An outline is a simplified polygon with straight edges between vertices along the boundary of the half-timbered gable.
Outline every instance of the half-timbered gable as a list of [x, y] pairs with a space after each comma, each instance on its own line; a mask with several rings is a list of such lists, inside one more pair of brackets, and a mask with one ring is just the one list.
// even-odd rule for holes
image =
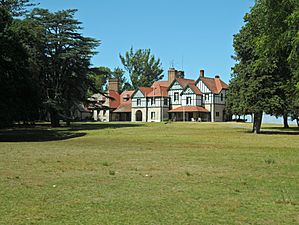
[[176, 78], [171, 84], [168, 89], [168, 94], [170, 98], [170, 104], [175, 107], [182, 105], [182, 93], [186, 86], [188, 85], [192, 85], [196, 82], [193, 80], [181, 78]]
[[168, 94], [170, 98], [170, 104], [173, 105], [181, 105], [181, 94], [183, 90], [183, 88], [180, 83], [176, 80], [174, 80], [172, 84], [170, 86], [168, 90]]
[[140, 91], [142, 90], [137, 90], [132, 96], [132, 108], [137, 108], [146, 107], [146, 100], [145, 95]]

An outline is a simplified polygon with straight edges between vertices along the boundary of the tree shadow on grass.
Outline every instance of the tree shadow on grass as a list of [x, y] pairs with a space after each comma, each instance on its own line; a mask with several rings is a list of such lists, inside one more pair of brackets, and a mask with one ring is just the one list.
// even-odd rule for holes
[[34, 128], [30, 128], [32, 129], [16, 129], [4, 130], [0, 130], [0, 142], [42, 142], [55, 141], [64, 140], [81, 137], [86, 135], [86, 133], [78, 133], [62, 130], [49, 130]]
[[281, 128], [283, 127], [263, 127], [261, 133], [264, 134], [269, 134], [274, 135], [278, 134], [283, 135], [299, 135], [299, 127]]
[[[281, 128], [283, 127], [262, 127], [261, 132], [260, 134], [271, 135], [299, 135], [299, 127]], [[248, 130], [247, 133], [251, 133], [253, 132]]]
[[74, 123], [74, 125], [73, 123], [69, 129], [71, 131], [76, 131], [89, 130], [93, 130], [108, 129], [108, 128], [112, 129], [125, 128], [129, 128], [145, 126], [143, 124], [125, 123], [105, 123], [97, 124], [99, 123], [94, 124], [90, 123], [85, 123], [87, 124], [82, 123], [78, 124]]
[[66, 127], [62, 126], [61, 128], [53, 129], [47, 124], [37, 124], [35, 127], [25, 128], [21, 126], [16, 126], [18, 127], [12, 129], [0, 130], [0, 142], [43, 142], [64, 140], [81, 137], [86, 135], [87, 133], [81, 131], [96, 130], [105, 129], [109, 128], [113, 129], [133, 127], [140, 127], [144, 124], [120, 123], [104, 123], [100, 124], [96, 123], [95, 124], [91, 123], [73, 123], [70, 127]]

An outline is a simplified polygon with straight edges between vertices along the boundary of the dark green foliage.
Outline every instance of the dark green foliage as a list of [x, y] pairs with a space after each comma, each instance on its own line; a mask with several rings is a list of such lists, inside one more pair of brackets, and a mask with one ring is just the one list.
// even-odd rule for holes
[[135, 53], [132, 47], [130, 51], [126, 52], [124, 56], [120, 55], [120, 58], [122, 63], [129, 74], [132, 86], [135, 89], [140, 86], [150, 87], [154, 81], [162, 80], [163, 76], [163, 71], [159, 57], [156, 61], [156, 58], [152, 55], [151, 54], [151, 50], [149, 49], [138, 49]]
[[233, 69], [233, 72], [230, 89], [228, 95], [228, 107], [230, 112], [239, 115], [253, 113], [255, 120], [253, 130], [258, 133], [260, 129], [261, 121], [261, 117], [263, 112], [278, 116], [284, 116], [285, 120], [285, 127], [287, 127], [287, 116], [291, 114], [294, 110], [294, 98], [296, 79], [296, 67], [294, 62], [298, 56], [296, 52], [296, 46], [294, 43], [298, 30], [293, 24], [293, 15], [298, 9], [298, 4], [296, 1], [288, 0], [281, 1], [277, 0], [258, 0], [255, 5], [245, 17], [245, 25], [238, 34], [234, 36], [235, 59], [237, 63]]
[[92, 86], [96, 88], [94, 89], [89, 91], [92, 93], [99, 92], [103, 92], [105, 93], [108, 89], [108, 82], [109, 78], [114, 78], [119, 80], [119, 92], [122, 93], [123, 91], [132, 89], [131, 85], [128, 82], [123, 70], [119, 68], [115, 68], [113, 72], [109, 67], [99, 67], [95, 68], [91, 68], [89, 75], [91, 80], [93, 84]]
[[121, 94], [122, 92], [127, 90], [131, 90], [133, 89], [131, 85], [128, 81], [126, 77], [125, 76], [125, 71], [117, 67], [117, 68], [114, 69], [111, 74], [111, 78], [114, 78], [119, 80], [119, 90]]
[[85, 99], [87, 90], [89, 86], [89, 77], [87, 76], [89, 69], [91, 56], [96, 53], [92, 51], [99, 43], [97, 40], [83, 36], [78, 32], [82, 29], [78, 20], [74, 19], [75, 10], [65, 10], [52, 13], [45, 9], [34, 9], [27, 17], [26, 22], [32, 24], [34, 30], [39, 31], [39, 41], [36, 46], [38, 50], [34, 60], [40, 69], [40, 81], [42, 88], [43, 103], [47, 110], [51, 116], [51, 122], [53, 126], [59, 126], [59, 116], [70, 120], [72, 107]]
[[15, 16], [19, 16], [23, 15], [28, 12], [27, 8], [30, 6], [32, 6], [37, 5], [30, 2], [32, 1], [28, 0], [0, 0], [0, 7], [2, 7], [6, 10], [11, 13], [11, 15]]
[[41, 101], [40, 100], [39, 89], [36, 77], [30, 72], [30, 68], [29, 57], [26, 49], [23, 44], [22, 38], [22, 34], [14, 29], [13, 19], [11, 17], [8, 11], [4, 8], [0, 6], [0, 86], [0, 127], [11, 125], [14, 122], [21, 122], [19, 121], [28, 122], [33, 121], [38, 118], [38, 112]]

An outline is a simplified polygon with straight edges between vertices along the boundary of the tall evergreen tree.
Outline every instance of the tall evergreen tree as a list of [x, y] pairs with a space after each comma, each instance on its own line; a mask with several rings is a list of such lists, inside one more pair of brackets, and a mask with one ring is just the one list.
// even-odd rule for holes
[[130, 79], [133, 87], [135, 89], [140, 86], [150, 87], [154, 81], [162, 80], [163, 76], [163, 71], [160, 59], [156, 59], [154, 55], [151, 55], [151, 49], [138, 49], [135, 53], [132, 47], [130, 51], [126, 52], [124, 56], [120, 55], [120, 58], [122, 63], [129, 74]]
[[0, 116], [0, 126], [7, 126], [12, 125], [13, 122], [30, 122], [37, 119], [39, 106], [40, 106], [40, 101], [37, 81], [30, 71], [29, 55], [25, 47], [24, 47], [22, 39], [23, 37], [21, 33], [14, 29], [14, 21], [9, 12], [4, 7], [0, 7], [0, 109], [1, 107]]
[[27, 21], [35, 25], [34, 29], [43, 31], [40, 37], [41, 55], [39, 55], [40, 69], [40, 81], [42, 88], [44, 105], [50, 114], [52, 126], [59, 126], [59, 120], [61, 116], [69, 118], [71, 114], [70, 108], [85, 98], [89, 82], [87, 74], [88, 74], [90, 63], [90, 58], [96, 53], [92, 50], [100, 43], [97, 40], [83, 36], [78, 32], [82, 29], [80, 26], [80, 22], [74, 18], [75, 10], [65, 10], [52, 13], [45, 9], [34, 9], [28, 17]]

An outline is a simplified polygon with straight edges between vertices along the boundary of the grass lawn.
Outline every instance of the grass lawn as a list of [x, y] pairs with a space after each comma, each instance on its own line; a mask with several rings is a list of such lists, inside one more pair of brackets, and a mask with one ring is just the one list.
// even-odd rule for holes
[[8, 225], [29, 224], [134, 224], [138, 225], [149, 224], [271, 224], [299, 224], [299, 131], [292, 129], [285, 132], [273, 126], [268, 125], [266, 134], [256, 135], [249, 133], [250, 124], [234, 123], [176, 123], [166, 124], [160, 123], [142, 124], [122, 123], [116, 124], [93, 123], [89, 124], [76, 124], [72, 129], [62, 128], [52, 130], [45, 127], [23, 130], [0, 130], [0, 224]]

